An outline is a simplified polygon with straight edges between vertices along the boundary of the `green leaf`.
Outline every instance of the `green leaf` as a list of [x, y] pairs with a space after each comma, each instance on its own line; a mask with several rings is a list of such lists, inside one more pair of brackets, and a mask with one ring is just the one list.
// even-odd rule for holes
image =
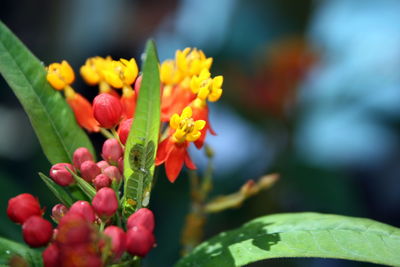
[[0, 265], [10, 266], [9, 265], [10, 260], [17, 257], [21, 257], [28, 263], [30, 267], [39, 267], [43, 266], [42, 261], [41, 253], [26, 246], [22, 244], [9, 240], [0, 237]]
[[71, 162], [73, 152], [79, 147], [86, 147], [94, 154], [93, 147], [87, 135], [77, 124], [72, 111], [60, 93], [52, 89], [46, 79], [46, 72], [43, 65], [22, 43], [1, 21], [0, 24], [0, 72], [15, 94], [21, 103], [27, 114], [44, 152], [49, 161], [53, 164], [61, 162]]
[[177, 263], [176, 267], [191, 266], [217, 266], [221, 267], [242, 266], [257, 261], [274, 258], [301, 257], [336, 258], [396, 266], [400, 266], [400, 229], [368, 219], [313, 213], [289, 213], [266, 216], [256, 219], [235, 230], [221, 233], [196, 247], [192, 252]]
[[125, 177], [123, 210], [126, 217], [133, 213], [136, 210], [148, 204], [154, 171], [154, 161], [157, 149], [160, 124], [160, 81], [159, 74], [158, 59], [155, 45], [153, 41], [148, 41], [146, 46], [144, 63], [142, 68], [143, 74], [139, 95], [132, 127], [125, 146], [124, 163], [124, 177]]
[[73, 204], [73, 200], [72, 199], [66, 190], [61, 186], [57, 184], [50, 178], [43, 174], [44, 173], [39, 172], [39, 176], [48, 187], [52, 193], [56, 196], [58, 200], [66, 206], [69, 207]]

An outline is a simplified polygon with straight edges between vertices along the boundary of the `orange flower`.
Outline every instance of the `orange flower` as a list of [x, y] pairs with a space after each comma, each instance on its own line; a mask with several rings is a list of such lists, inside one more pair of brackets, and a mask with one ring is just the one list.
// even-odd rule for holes
[[173, 183], [177, 178], [184, 164], [190, 169], [196, 169], [195, 165], [192, 161], [187, 151], [187, 149], [190, 143], [196, 141], [201, 135], [200, 131], [205, 127], [206, 122], [203, 120], [198, 120], [194, 121], [192, 118], [192, 110], [190, 107], [186, 107], [182, 112], [181, 116], [175, 114], [171, 117], [170, 124], [171, 129], [168, 137], [159, 144], [155, 163], [157, 166], [164, 163], [168, 180]]
[[168, 85], [163, 88], [161, 104], [161, 121], [168, 122], [173, 114], [180, 114], [183, 110], [186, 107], [197, 97], [189, 88], [185, 88], [179, 85], [173, 87]]
[[88, 100], [78, 93], [77, 93], [70, 87], [66, 87], [65, 92], [66, 100], [72, 109], [75, 115], [75, 117], [79, 125], [85, 129], [90, 132], [99, 132], [100, 128], [99, 129], [99, 124], [94, 117], [93, 114], [92, 106]]

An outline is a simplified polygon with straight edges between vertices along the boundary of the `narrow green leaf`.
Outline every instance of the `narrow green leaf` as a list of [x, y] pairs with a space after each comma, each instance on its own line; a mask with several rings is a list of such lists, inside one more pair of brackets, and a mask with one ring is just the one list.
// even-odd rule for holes
[[128, 216], [141, 207], [148, 205], [151, 187], [154, 171], [154, 161], [158, 143], [160, 120], [160, 81], [159, 74], [158, 59], [155, 45], [153, 41], [148, 41], [146, 46], [144, 63], [142, 67], [143, 75], [141, 86], [132, 127], [125, 147], [124, 162], [124, 175], [125, 179], [124, 192], [124, 200], [123, 209], [125, 216]]
[[53, 90], [46, 80], [46, 72], [44, 66], [1, 21], [0, 24], [0, 72], [15, 94], [21, 103], [29, 118], [41, 145], [45, 155], [52, 164], [63, 162], [71, 162], [73, 152], [79, 147], [86, 147], [94, 154], [93, 147], [88, 137], [85, 133], [77, 124], [72, 111], [60, 93]]
[[58, 200], [66, 206], [69, 207], [73, 204], [73, 200], [72, 199], [66, 190], [61, 186], [57, 184], [50, 178], [43, 174], [44, 173], [39, 172], [39, 176], [48, 187], [52, 193], [56, 196]]
[[42, 261], [41, 253], [26, 246], [22, 244], [9, 240], [0, 237], [0, 265], [8, 266], [11, 259], [15, 257], [21, 257], [28, 263], [30, 267], [39, 267], [43, 266]]
[[222, 233], [201, 244], [177, 263], [175, 267], [192, 266], [217, 266], [221, 267], [242, 266], [257, 261], [274, 258], [301, 257], [336, 258], [396, 266], [400, 266], [400, 229], [368, 219], [313, 213], [290, 213], [266, 216], [256, 219], [235, 230]]
[[66, 168], [73, 176], [76, 182], [76, 185], [81, 189], [83, 193], [85, 193], [87, 197], [91, 200], [95, 196], [96, 192], [95, 188], [83, 179], [77, 175], [73, 171], [68, 168]]

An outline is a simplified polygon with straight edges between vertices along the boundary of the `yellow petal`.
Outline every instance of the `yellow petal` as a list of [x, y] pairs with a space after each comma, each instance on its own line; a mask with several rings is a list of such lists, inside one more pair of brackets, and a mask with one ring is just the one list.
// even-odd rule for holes
[[177, 129], [174, 134], [174, 136], [177, 140], [178, 142], [182, 142], [184, 139], [186, 133], [182, 130], [181, 129]]
[[182, 112], [181, 116], [181, 120], [187, 119], [192, 117], [192, 110], [190, 106], [187, 106], [187, 108], [186, 106]]
[[190, 82], [190, 87], [193, 93], [196, 94], [197, 94], [200, 88], [199, 87], [199, 80], [197, 76], [193, 76]]
[[190, 142], [194, 142], [195, 141], [201, 136], [201, 132], [198, 131], [194, 133], [190, 133], [186, 135], [186, 140]]
[[180, 116], [177, 114], [175, 114], [171, 116], [170, 121], [170, 127], [173, 129], [177, 129], [179, 126], [180, 120]]
[[66, 84], [63, 80], [61, 80], [59, 76], [57, 74], [53, 73], [48, 73], [46, 77], [48, 82], [49, 82], [52, 87], [57, 90], [61, 90], [65, 88]]
[[214, 89], [216, 90], [212, 90], [211, 94], [208, 95], [208, 99], [210, 102], [214, 102], [218, 101], [222, 94], [222, 89]]
[[115, 73], [108, 70], [106, 70], [102, 72], [105, 80], [106, 80], [106, 82], [110, 84], [112, 87], [117, 88], [122, 88], [123, 84], [121, 80]]
[[61, 64], [61, 73], [62, 77], [64, 80], [68, 85], [72, 83], [74, 81], [75, 77], [75, 76], [74, 72], [72, 68], [67, 61], [63, 60]]
[[198, 120], [196, 121], [195, 121], [193, 129], [195, 130], [193, 131], [197, 131], [202, 130], [205, 126], [206, 125], [206, 121], [202, 120]]
[[210, 92], [208, 88], [208, 86], [204, 87], [201, 87], [197, 95], [197, 97], [203, 100], [207, 99], [208, 96]]
[[211, 75], [208, 69], [203, 69], [200, 73], [199, 79], [200, 78], [202, 80], [204, 80], [210, 78], [210, 74]]
[[216, 89], [219, 88], [221, 88], [223, 83], [223, 76], [219, 75], [221, 76], [217, 76], [213, 78], [213, 82], [212, 87]]
[[90, 85], [95, 85], [99, 83], [100, 77], [97, 72], [93, 70], [93, 68], [87, 65], [83, 65], [85, 66], [81, 66], [80, 71], [81, 76], [82, 76], [86, 83], [87, 83]]

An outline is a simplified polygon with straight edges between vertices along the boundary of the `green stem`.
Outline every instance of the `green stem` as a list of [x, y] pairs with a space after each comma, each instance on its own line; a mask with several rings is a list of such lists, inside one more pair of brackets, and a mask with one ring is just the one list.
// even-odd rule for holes
[[114, 138], [113, 134], [108, 131], [108, 130], [104, 128], [100, 128], [100, 133], [108, 139], [110, 138]]

